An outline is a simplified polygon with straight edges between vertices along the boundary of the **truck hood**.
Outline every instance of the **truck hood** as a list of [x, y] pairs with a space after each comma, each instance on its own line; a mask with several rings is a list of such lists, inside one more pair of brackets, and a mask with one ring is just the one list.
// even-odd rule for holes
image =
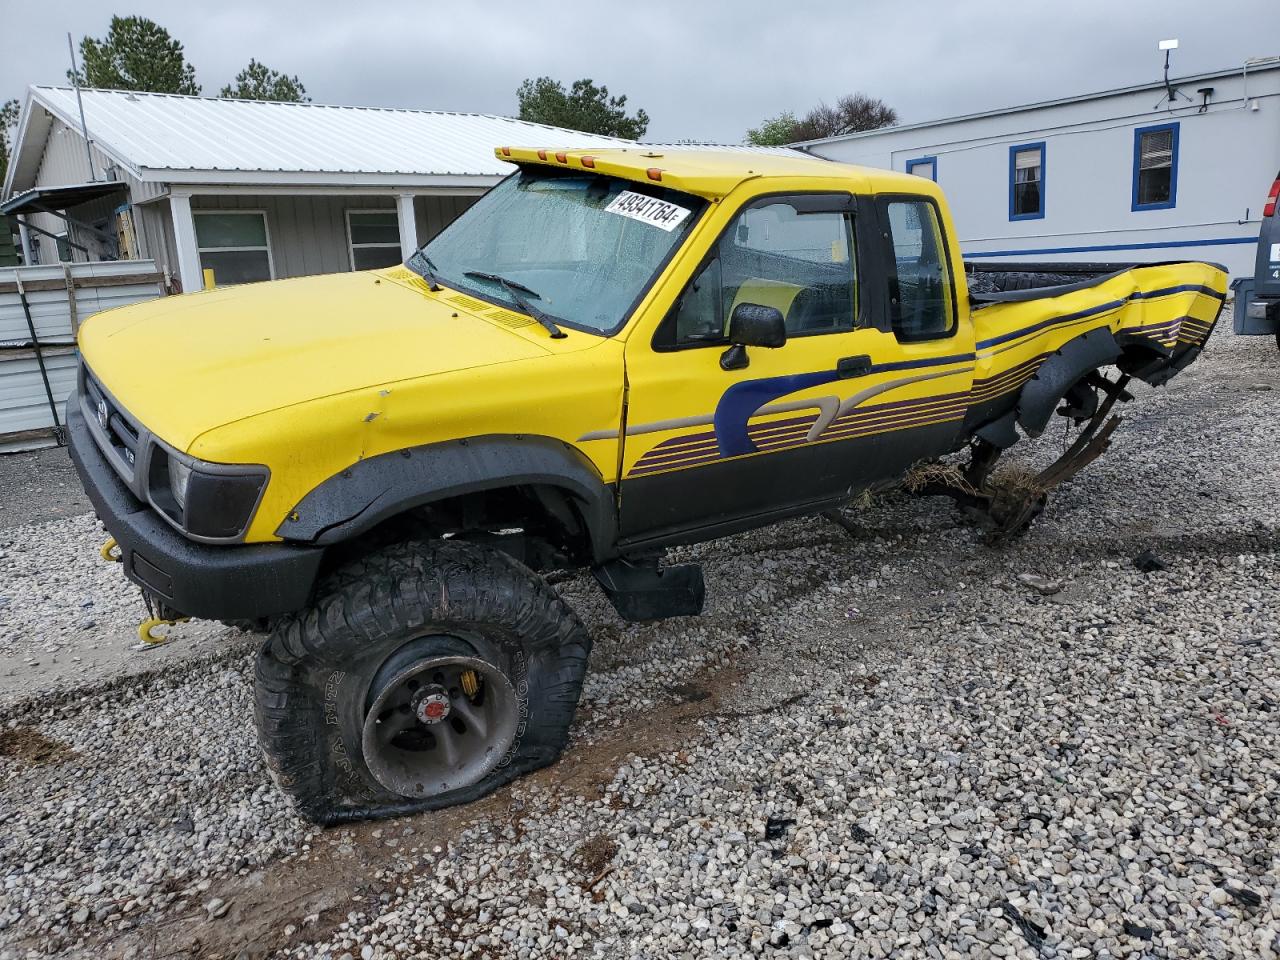
[[[548, 349], [535, 339], [542, 327], [509, 329], [474, 312], [488, 306], [447, 290], [432, 295], [420, 281], [404, 279], [405, 271], [393, 269], [262, 283], [165, 298], [105, 312], [88, 319], [79, 333], [79, 347], [89, 368], [128, 413], [161, 438], [185, 451], [201, 433], [240, 419], [319, 398], [424, 376], [547, 355]], [[580, 334], [574, 347], [586, 347], [597, 338]], [[466, 310], [452, 300], [465, 300], [474, 310]]]

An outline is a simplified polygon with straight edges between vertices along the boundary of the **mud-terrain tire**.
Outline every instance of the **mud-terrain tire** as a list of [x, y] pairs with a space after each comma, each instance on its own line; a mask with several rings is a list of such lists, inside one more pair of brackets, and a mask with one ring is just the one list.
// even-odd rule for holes
[[[398, 544], [333, 571], [321, 584], [312, 606], [277, 622], [257, 657], [255, 714], [260, 740], [273, 780], [295, 800], [302, 815], [321, 825], [399, 815], [469, 802], [524, 774], [553, 762], [564, 748], [583, 682], [592, 641], [577, 616], [546, 582], [506, 554], [471, 544], [450, 540]], [[489, 720], [461, 731], [465, 737], [477, 731], [483, 748], [464, 769], [453, 752], [456, 741], [419, 699], [428, 684], [451, 709], [449, 723], [472, 719], [459, 699], [458, 678], [429, 673], [446, 660], [482, 678], [481, 708], [490, 710]], [[433, 751], [451, 745], [430, 776], [395, 780], [402, 790], [389, 789], [388, 756], [416, 764], [429, 755], [404, 753], [397, 738], [391, 751], [377, 736], [381, 705], [395, 682], [416, 691], [415, 707], [402, 703], [392, 721], [412, 724], [407, 751]], [[415, 688], [409, 675], [428, 681]], [[438, 745], [432, 733], [448, 734]]]

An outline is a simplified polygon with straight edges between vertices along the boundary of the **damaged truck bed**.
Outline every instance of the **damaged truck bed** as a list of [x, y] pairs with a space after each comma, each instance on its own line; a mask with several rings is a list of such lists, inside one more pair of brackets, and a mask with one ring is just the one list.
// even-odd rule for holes
[[[1224, 301], [1224, 272], [1216, 265], [1194, 261], [1152, 264], [967, 264], [967, 271], [975, 334], [975, 370], [970, 404], [964, 423], [973, 454], [963, 477], [940, 473], [921, 485], [921, 492], [948, 494], [966, 504], [986, 509], [1002, 535], [1021, 529], [1044, 505], [1046, 493], [1104, 451], [1121, 418], [1112, 412], [1117, 402], [1133, 399], [1126, 387], [1132, 378], [1160, 387], [1196, 358], [1215, 325]], [[1056, 413], [1081, 427], [1061, 457], [1037, 476], [1013, 489], [986, 490], [990, 471], [1000, 453], [1024, 436], [1039, 437]], [[1103, 374], [1109, 366], [1118, 374], [1112, 379]]]

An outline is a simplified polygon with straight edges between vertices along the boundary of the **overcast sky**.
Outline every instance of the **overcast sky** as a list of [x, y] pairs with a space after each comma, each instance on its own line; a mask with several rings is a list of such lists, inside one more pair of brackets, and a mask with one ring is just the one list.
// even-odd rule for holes
[[[1162, 63], [1156, 41], [1175, 36], [1174, 75], [1238, 66], [1248, 57], [1280, 54], [1280, 18], [1276, 0], [952, 0], [791, 0], [647, 0], [618, 3], [386, 0], [216, 0], [212, 3], [135, 1], [115, 12], [150, 16], [181, 40], [206, 95], [215, 95], [251, 57], [301, 78], [315, 102], [516, 114], [515, 90], [524, 77], [550, 75], [566, 82], [588, 76], [650, 113], [649, 140], [699, 139], [735, 142], [762, 119], [787, 109], [800, 113], [820, 100], [859, 90], [880, 97], [911, 122], [1160, 79]], [[68, 59], [65, 34], [105, 36], [111, 6], [98, 0], [0, 0], [0, 99], [21, 95], [27, 83], [63, 83]]]

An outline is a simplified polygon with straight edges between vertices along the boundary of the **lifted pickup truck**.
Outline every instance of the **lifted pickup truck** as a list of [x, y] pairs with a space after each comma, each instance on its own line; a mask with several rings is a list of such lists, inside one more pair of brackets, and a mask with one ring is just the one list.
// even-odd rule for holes
[[271, 631], [257, 659], [256, 718], [273, 775], [306, 816], [324, 824], [468, 802], [559, 755], [578, 699], [592, 641], [575, 614], [535, 570], [590, 568], [624, 618], [698, 614], [704, 594], [698, 567], [662, 567], [663, 549], [834, 507], [924, 461], [971, 450], [963, 476], [930, 486], [993, 512], [1004, 526], [1024, 525], [1044, 497], [1032, 497], [999, 515], [987, 478], [999, 452], [1055, 422], [1079, 428], [1077, 443], [1038, 482], [1046, 488], [1105, 447], [1130, 377], [1161, 385], [1196, 356], [1218, 317], [1227, 284], [1215, 265], [969, 267], [968, 276], [941, 191], [922, 178], [807, 159], [730, 152], [567, 151], [499, 148], [516, 171], [400, 267], [223, 289], [100, 313], [82, 327], [79, 390], [67, 402], [72, 454], [93, 504], [119, 547], [124, 571], [158, 614], [242, 621]]

